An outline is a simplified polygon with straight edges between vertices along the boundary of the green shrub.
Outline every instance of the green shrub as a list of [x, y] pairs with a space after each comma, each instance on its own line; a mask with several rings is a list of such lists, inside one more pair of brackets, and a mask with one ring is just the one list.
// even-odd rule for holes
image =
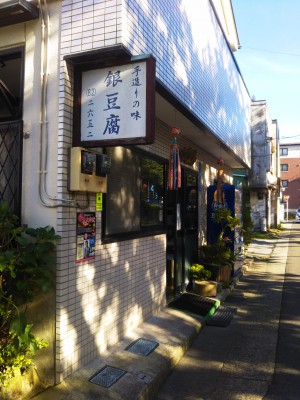
[[36, 228], [26, 228], [19, 225], [18, 218], [11, 212], [7, 203], [3, 202], [0, 206], [0, 333], [0, 383], [6, 385], [12, 377], [23, 372], [31, 365], [38, 350], [47, 346], [45, 342], [36, 338], [32, 332], [32, 325], [28, 324], [25, 313], [20, 311], [21, 306], [28, 304], [39, 292], [49, 290], [54, 283], [55, 252], [56, 242], [59, 238], [52, 227]]
[[230, 248], [226, 247], [226, 246], [225, 242], [220, 242], [213, 244], [209, 244], [201, 246], [200, 251], [200, 258], [201, 262], [208, 264], [223, 265], [233, 265], [235, 261], [236, 258], [234, 254], [231, 250]]
[[211, 275], [211, 272], [204, 267], [203, 265], [199, 264], [194, 264], [190, 267], [189, 272], [189, 278], [191, 281], [194, 280], [206, 280], [210, 279]]

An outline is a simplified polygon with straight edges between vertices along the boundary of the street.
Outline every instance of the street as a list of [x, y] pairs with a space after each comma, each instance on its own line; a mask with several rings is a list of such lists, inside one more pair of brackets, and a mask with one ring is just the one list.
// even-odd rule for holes
[[300, 389], [300, 313], [299, 305], [300, 293], [300, 284], [299, 280], [300, 270], [299, 264], [300, 254], [300, 223], [292, 224], [289, 239], [289, 246], [282, 300], [276, 359], [275, 372], [265, 400], [294, 399], [299, 399]]
[[300, 310], [299, 306], [300, 292], [299, 280], [300, 276], [299, 260], [300, 254], [300, 224], [292, 222], [285, 224], [278, 240], [266, 240], [260, 243], [265, 251], [257, 255], [254, 241], [248, 249], [247, 255], [253, 257], [253, 263], [241, 279], [236, 288], [227, 298], [224, 305], [236, 307], [237, 311], [228, 327], [205, 326], [185, 355], [169, 376], [157, 395], [156, 400], [254, 400], [258, 399], [271, 400], [298, 400], [300, 391]]

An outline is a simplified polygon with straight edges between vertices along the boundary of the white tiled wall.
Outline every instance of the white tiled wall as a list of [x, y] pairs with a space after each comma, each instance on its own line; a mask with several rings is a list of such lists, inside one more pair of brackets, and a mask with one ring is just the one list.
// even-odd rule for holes
[[124, 43], [134, 55], [138, 54], [151, 53], [156, 59], [157, 77], [179, 101], [207, 126], [210, 130], [244, 160], [250, 165], [250, 97], [240, 74], [237, 68], [232, 54], [224, 37], [209, 0], [171, 0], [154, 0], [148, 1], [124, 0], [123, 37]]
[[[165, 304], [165, 256], [166, 240], [165, 235], [160, 235], [121, 242], [108, 244], [101, 244], [101, 212], [96, 213], [96, 254], [95, 261], [75, 264], [76, 246], [76, 213], [82, 210], [95, 212], [95, 196], [91, 194], [87, 197], [83, 195], [76, 195], [76, 200], [82, 208], [72, 209], [66, 207], [58, 210], [57, 229], [62, 238], [58, 251], [57, 284], [57, 316], [56, 327], [57, 349], [57, 383], [115, 343], [125, 334], [126, 330], [138, 325]], [[68, 151], [72, 144], [72, 121], [73, 67], [65, 63], [63, 56], [71, 54], [121, 43], [128, 28], [124, 31], [123, 7], [127, 2], [123, 0], [62, 0], [60, 75], [59, 89], [58, 170], [58, 193], [66, 197], [71, 195], [67, 192]], [[199, 217], [200, 231], [199, 242], [204, 241], [206, 226], [206, 187], [212, 182], [216, 172], [215, 166], [216, 162], [198, 149], [198, 157], [202, 163], [202, 191], [198, 194], [201, 207]], [[168, 159], [171, 140], [170, 127], [156, 119], [156, 139], [154, 144], [142, 147], [164, 158]], [[145, 48], [143, 27], [134, 24], [134, 19], [139, 15], [132, 12], [132, 26], [140, 49]], [[151, 3], [142, 0], [139, 4], [146, 14]], [[183, 138], [178, 137], [179, 146], [190, 146]]]

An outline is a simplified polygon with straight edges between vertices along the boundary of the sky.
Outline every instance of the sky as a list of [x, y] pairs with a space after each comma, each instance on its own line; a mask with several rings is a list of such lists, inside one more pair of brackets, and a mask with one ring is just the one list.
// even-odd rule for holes
[[281, 142], [285, 143], [300, 142], [300, 0], [232, 0], [232, 4], [241, 48], [234, 53], [251, 98], [252, 96], [257, 100], [266, 100], [272, 119], [277, 119], [279, 127]]

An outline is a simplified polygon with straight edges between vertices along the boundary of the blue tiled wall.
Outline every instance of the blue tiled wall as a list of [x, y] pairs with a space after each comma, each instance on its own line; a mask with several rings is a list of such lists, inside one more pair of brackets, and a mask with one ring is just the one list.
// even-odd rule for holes
[[250, 159], [250, 98], [237, 68], [231, 51], [228, 47], [209, 0], [125, 0], [127, 39], [126, 45], [133, 54], [150, 53], [157, 59], [157, 78], [221, 140], [231, 148], [243, 160], [249, 165]]

